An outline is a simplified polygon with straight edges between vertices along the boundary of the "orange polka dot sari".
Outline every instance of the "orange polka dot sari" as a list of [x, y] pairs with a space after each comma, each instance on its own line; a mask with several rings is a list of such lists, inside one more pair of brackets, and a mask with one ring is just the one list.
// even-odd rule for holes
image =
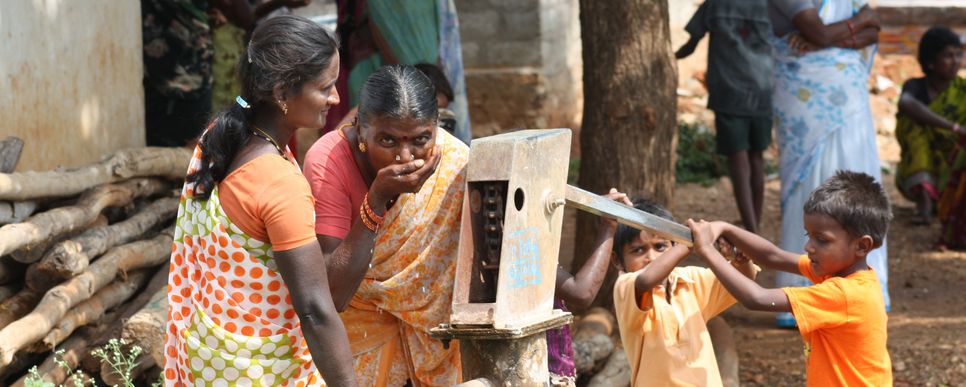
[[[287, 288], [276, 268], [270, 243], [248, 236], [225, 215], [216, 186], [208, 200], [195, 200], [194, 184], [186, 183], [181, 196], [170, 266], [168, 296], [169, 305], [165, 349], [164, 380], [166, 386], [320, 386], [324, 383], [312, 360]], [[190, 175], [200, 166], [200, 151], [197, 147], [188, 169]]]
[[355, 369], [360, 386], [402, 386], [408, 378], [416, 386], [449, 386], [460, 382], [461, 368], [458, 345], [454, 341], [447, 350], [427, 332], [438, 324], [448, 322], [450, 317], [465, 181], [465, 168], [469, 153], [466, 145], [443, 130], [438, 130], [437, 134], [443, 155], [438, 169], [416, 194], [402, 194], [395, 205], [387, 212], [383, 227], [377, 233], [371, 266], [346, 311], [341, 314], [353, 352]]

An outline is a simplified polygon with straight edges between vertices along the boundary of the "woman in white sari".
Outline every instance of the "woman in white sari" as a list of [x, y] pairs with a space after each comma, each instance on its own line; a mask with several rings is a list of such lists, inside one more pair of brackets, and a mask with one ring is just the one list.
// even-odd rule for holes
[[[865, 5], [866, 0], [770, 0], [769, 10], [775, 34], [772, 40], [775, 56], [775, 87], [773, 101], [776, 132], [780, 150], [781, 201], [782, 214], [781, 247], [786, 250], [803, 252], [807, 238], [803, 224], [803, 204], [808, 194], [823, 181], [839, 170], [849, 170], [867, 173], [881, 181], [880, 168], [866, 79], [872, 66], [879, 27], [875, 13]], [[885, 244], [868, 255], [868, 261], [878, 275], [882, 285], [887, 310], [889, 306], [887, 278], [887, 250]], [[777, 286], [806, 286], [810, 283], [803, 277], [779, 272]], [[796, 324], [792, 315], [785, 313], [778, 316], [778, 325], [790, 327]]]

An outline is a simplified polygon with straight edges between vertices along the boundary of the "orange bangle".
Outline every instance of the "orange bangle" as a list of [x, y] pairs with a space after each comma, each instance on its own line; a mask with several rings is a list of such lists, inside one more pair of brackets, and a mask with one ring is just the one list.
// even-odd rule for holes
[[371, 219], [367, 216], [363, 208], [360, 208], [359, 214], [361, 220], [366, 228], [373, 232], [377, 232], [378, 228], [378, 224], [377, 224]]
[[384, 220], [384, 215], [381, 216], [375, 213], [375, 211], [371, 209], [370, 202], [368, 199], [368, 193], [364, 196], [363, 204], [363, 208], [365, 212], [370, 218], [372, 220], [378, 224], [382, 224]]

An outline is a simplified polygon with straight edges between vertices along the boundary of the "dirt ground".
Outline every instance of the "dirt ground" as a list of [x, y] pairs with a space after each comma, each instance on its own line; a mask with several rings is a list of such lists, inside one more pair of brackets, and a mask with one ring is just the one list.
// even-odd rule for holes
[[[889, 287], [892, 303], [888, 327], [890, 353], [892, 360], [896, 385], [966, 385], [966, 311], [966, 293], [962, 282], [966, 275], [966, 252], [932, 252], [931, 247], [939, 231], [938, 223], [928, 227], [912, 226], [909, 221], [913, 214], [914, 204], [901, 198], [893, 184], [893, 175], [885, 174], [884, 181], [893, 201], [895, 217], [888, 236], [889, 258]], [[740, 376], [743, 385], [804, 385], [805, 368], [802, 341], [798, 331], [774, 327], [774, 314], [750, 311], [738, 305], [724, 315], [734, 331], [740, 358]], [[672, 209], [677, 217], [683, 219], [687, 217], [733, 221], [740, 219], [734, 204], [729, 182], [725, 178], [716, 185], [707, 187], [694, 184], [678, 185]], [[777, 242], [780, 226], [779, 195], [779, 180], [773, 179], [767, 183], [763, 236]], [[763, 272], [758, 281], [764, 286], [774, 286], [774, 273]], [[892, 154], [884, 154], [884, 159], [891, 159]]]

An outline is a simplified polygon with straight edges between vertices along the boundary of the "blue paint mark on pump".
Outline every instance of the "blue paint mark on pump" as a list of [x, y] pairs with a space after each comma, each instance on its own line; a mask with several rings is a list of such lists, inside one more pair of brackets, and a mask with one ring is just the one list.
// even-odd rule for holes
[[516, 231], [505, 237], [507, 242], [506, 247], [507, 258], [509, 257], [510, 264], [507, 268], [509, 281], [509, 288], [514, 289], [541, 284], [540, 261], [541, 257], [537, 240], [537, 230], [534, 226], [526, 229]]

